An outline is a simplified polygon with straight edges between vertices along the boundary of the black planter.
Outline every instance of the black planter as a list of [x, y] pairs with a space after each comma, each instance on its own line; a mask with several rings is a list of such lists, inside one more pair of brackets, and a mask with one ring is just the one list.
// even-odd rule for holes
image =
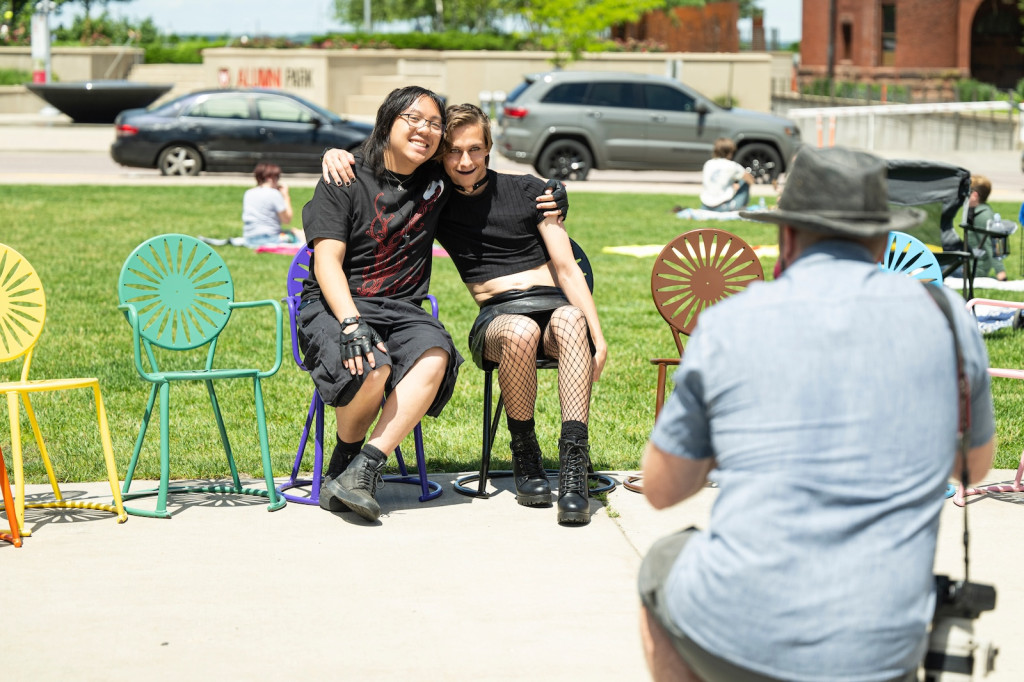
[[26, 87], [49, 104], [70, 117], [77, 123], [113, 123], [117, 114], [126, 109], [146, 107], [172, 88], [171, 84], [156, 84], [138, 83], [121, 80], [97, 80], [93, 81], [50, 83], [27, 83]]

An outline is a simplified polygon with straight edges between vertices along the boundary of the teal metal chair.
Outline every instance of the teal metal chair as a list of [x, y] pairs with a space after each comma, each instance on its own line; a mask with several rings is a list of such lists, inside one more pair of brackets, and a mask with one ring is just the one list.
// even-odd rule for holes
[[[121, 494], [127, 500], [154, 494], [158, 496], [155, 511], [126, 507], [129, 514], [170, 519], [166, 506], [168, 493], [201, 492], [258, 495], [269, 499], [269, 511], [280, 509], [287, 501], [276, 490], [273, 479], [261, 382], [277, 372], [282, 362], [283, 321], [282, 308], [276, 300], [235, 302], [233, 283], [225, 263], [213, 249], [196, 239], [181, 234], [166, 234], [149, 239], [137, 247], [123, 264], [118, 283], [119, 309], [124, 312], [132, 329], [135, 367], [141, 378], [152, 386]], [[170, 469], [169, 436], [170, 431], [169, 396], [171, 383], [200, 380], [206, 386], [231, 474], [231, 484], [169, 485]], [[266, 489], [242, 487], [214, 388], [214, 381], [223, 379], [251, 379], [253, 383], [259, 441]], [[269, 307], [275, 315], [274, 363], [268, 370], [220, 368], [214, 364], [218, 338], [230, 319], [232, 310]], [[130, 488], [157, 395], [160, 399], [160, 480], [158, 488], [132, 493]], [[157, 365], [157, 347], [163, 359], [167, 351], [189, 351], [207, 346], [205, 363], [201, 367], [164, 371]], [[175, 357], [175, 366], [188, 363]]]

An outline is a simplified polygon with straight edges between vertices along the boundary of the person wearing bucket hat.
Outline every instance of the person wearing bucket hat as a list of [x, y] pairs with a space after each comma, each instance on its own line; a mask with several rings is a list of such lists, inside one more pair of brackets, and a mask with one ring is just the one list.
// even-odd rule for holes
[[[640, 567], [641, 633], [649, 667], [655, 680], [859, 680], [916, 680], [935, 603], [933, 567], [939, 516], [949, 476], [957, 460], [958, 393], [952, 332], [922, 283], [879, 269], [889, 230], [910, 230], [923, 220], [919, 212], [888, 207], [885, 163], [864, 151], [804, 148], [795, 157], [777, 211], [744, 213], [745, 218], [779, 224], [783, 274], [773, 282], [760, 282], [702, 312], [675, 377], [675, 388], [657, 420], [643, 456], [644, 494], [655, 508], [666, 508], [700, 491], [709, 479], [718, 484], [709, 530], [688, 529], [656, 541]], [[969, 475], [976, 482], [988, 472], [994, 449], [994, 421], [984, 343], [957, 293], [938, 286], [951, 305], [970, 387]]]

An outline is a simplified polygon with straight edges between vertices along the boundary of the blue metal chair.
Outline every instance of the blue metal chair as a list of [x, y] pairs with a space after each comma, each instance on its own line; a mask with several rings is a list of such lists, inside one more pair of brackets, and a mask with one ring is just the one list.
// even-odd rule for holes
[[[135, 367], [140, 377], [152, 386], [122, 491], [125, 500], [154, 494], [158, 497], [155, 511], [125, 507], [130, 514], [170, 519], [166, 505], [168, 493], [203, 492], [255, 495], [269, 498], [269, 512], [282, 508], [287, 501], [277, 493], [273, 479], [261, 382], [278, 371], [282, 360], [283, 321], [281, 306], [276, 300], [235, 302], [233, 282], [224, 261], [211, 247], [192, 237], [179, 234], [166, 234], [149, 239], [137, 247], [124, 262], [118, 281], [119, 309], [124, 312], [132, 329]], [[170, 433], [169, 396], [171, 383], [200, 380], [206, 386], [231, 474], [232, 484], [170, 486]], [[241, 484], [214, 387], [214, 381], [223, 379], [250, 379], [253, 383], [259, 441], [266, 489], [247, 488]], [[221, 368], [214, 365], [218, 339], [234, 310], [269, 306], [275, 314], [274, 363], [268, 370]], [[157, 489], [129, 493], [154, 404], [160, 394], [160, 481]], [[154, 348], [170, 351], [186, 351], [207, 347], [204, 366], [166, 371], [159, 368]], [[175, 366], [187, 364], [187, 360], [175, 358]]]
[[[325, 404], [314, 387], [312, 397], [289, 479], [278, 486], [278, 490], [287, 500], [303, 504], [318, 505], [320, 488], [322, 483]], [[304, 246], [296, 254], [290, 266], [287, 277], [287, 296], [283, 299], [288, 308], [291, 328], [293, 358], [300, 370], [307, 371], [298, 344], [296, 319], [303, 283], [308, 274], [311, 251]], [[384, 481], [421, 485], [420, 502], [434, 499], [442, 494], [441, 485], [428, 479], [421, 426], [417, 424], [414, 430], [417, 470], [417, 475], [409, 474], [399, 446], [395, 452], [400, 474], [383, 476]], [[300, 478], [299, 474], [307, 446], [311, 427], [314, 427], [314, 456], [312, 478]], [[438, 305], [435, 297], [428, 295], [433, 317], [438, 318]], [[309, 495], [303, 495], [288, 491], [309, 486]]]
[[901, 273], [926, 283], [941, 285], [943, 281], [942, 270], [934, 253], [920, 240], [903, 232], [892, 231], [882, 261], [879, 265], [881, 269], [897, 273]]

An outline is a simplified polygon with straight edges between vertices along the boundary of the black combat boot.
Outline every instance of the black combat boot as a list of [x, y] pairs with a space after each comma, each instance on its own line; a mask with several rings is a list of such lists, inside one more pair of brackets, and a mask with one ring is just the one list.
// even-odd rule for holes
[[513, 470], [517, 501], [520, 505], [529, 506], [551, 506], [551, 491], [542, 462], [542, 453], [533, 431], [511, 433], [511, 446], [513, 462]]
[[586, 524], [590, 522], [589, 490], [588, 486], [589, 444], [587, 439], [583, 438], [578, 439], [562, 438], [559, 441], [559, 457], [560, 465], [557, 508], [558, 508], [558, 524]]
[[335, 498], [344, 505], [367, 520], [374, 521], [380, 517], [380, 507], [375, 498], [376, 487], [382, 479], [381, 472], [387, 458], [374, 448], [368, 451], [369, 446], [365, 446], [362, 450], [337, 479], [325, 478], [321, 491], [321, 506], [324, 506], [324, 492], [328, 498]]
[[326, 486], [327, 482], [338, 478], [355, 458], [362, 444], [349, 444], [349, 448], [354, 447], [354, 451], [347, 453], [339, 438], [332, 453], [321, 487], [319, 497], [319, 506], [323, 509], [333, 512], [346, 512], [350, 509], [338, 498], [330, 493]]

